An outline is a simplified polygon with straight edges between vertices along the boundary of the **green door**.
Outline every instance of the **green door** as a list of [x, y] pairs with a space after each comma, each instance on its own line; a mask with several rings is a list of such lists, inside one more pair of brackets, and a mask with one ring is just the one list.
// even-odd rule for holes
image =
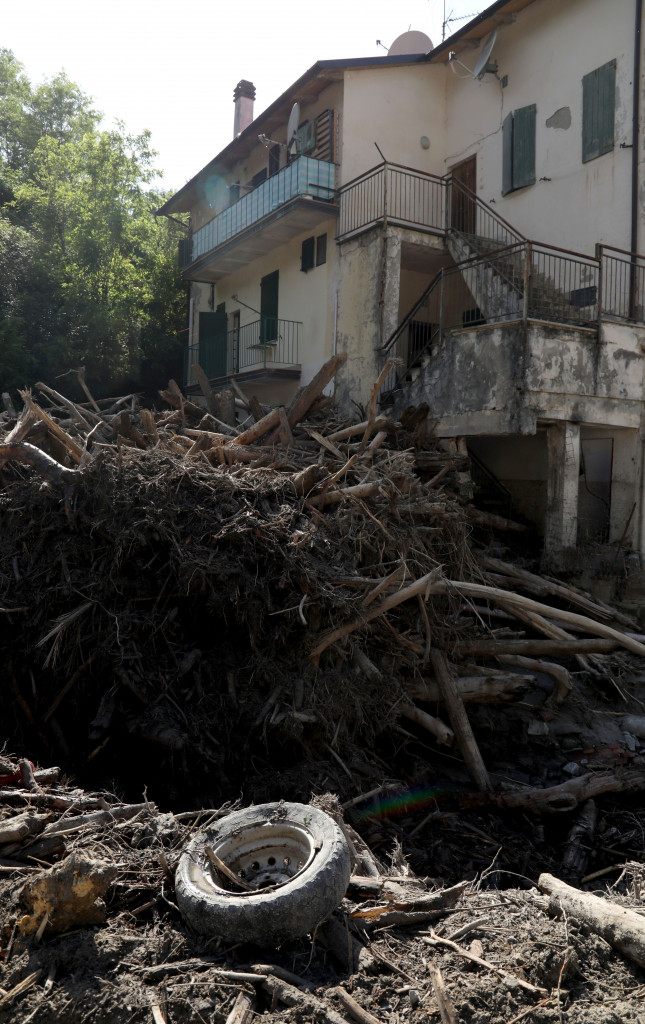
[[260, 341], [264, 344], [277, 340], [278, 334], [278, 286], [279, 270], [261, 278], [261, 291], [260, 304], [261, 320]]
[[214, 312], [199, 312], [199, 363], [208, 378], [218, 378], [227, 376], [227, 315], [225, 311], [219, 309]]

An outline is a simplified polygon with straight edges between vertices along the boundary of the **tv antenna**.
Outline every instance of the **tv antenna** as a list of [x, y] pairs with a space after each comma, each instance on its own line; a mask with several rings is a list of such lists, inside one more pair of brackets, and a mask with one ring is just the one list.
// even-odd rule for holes
[[460, 16], [454, 16], [452, 11], [446, 16], [446, 0], [444, 0], [443, 11], [444, 9], [444, 17], [442, 25], [442, 42], [445, 40], [447, 27], [452, 23], [464, 20], [469, 20], [476, 16], [478, 12]]
[[[497, 74], [498, 69], [497, 62], [489, 63], [489, 59], [495, 44], [497, 36], [497, 29], [494, 29], [487, 38], [473, 70], [469, 69], [457, 56], [456, 52], [452, 51], [449, 54], [449, 62], [454, 74], [458, 77], [466, 78], [469, 77], [481, 81], [486, 73]], [[468, 73], [465, 75], [458, 75], [454, 65], [458, 65]]]

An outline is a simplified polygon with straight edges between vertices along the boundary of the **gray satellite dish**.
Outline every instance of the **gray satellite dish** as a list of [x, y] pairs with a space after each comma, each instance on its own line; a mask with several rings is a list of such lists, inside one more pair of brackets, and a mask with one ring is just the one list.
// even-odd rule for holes
[[292, 107], [288, 122], [286, 143], [287, 148], [291, 148], [297, 134], [300, 118], [300, 106], [298, 102], [295, 102]]
[[487, 39], [473, 71], [473, 76], [480, 80], [487, 71], [497, 72], [497, 63], [489, 66], [488, 62], [496, 41], [497, 35], [497, 29], [494, 29], [490, 34]]
[[421, 54], [429, 53], [433, 46], [431, 39], [424, 33], [420, 31], [412, 30], [404, 33], [397, 37], [388, 50], [388, 56], [402, 55]]
[[454, 73], [457, 74], [455, 70], [455, 65], [458, 65], [468, 73], [467, 75], [457, 75], [457, 77], [471, 77], [481, 81], [486, 73], [496, 74], [498, 69], [497, 62], [489, 64], [489, 59], [495, 44], [497, 36], [497, 29], [494, 29], [490, 34], [486, 40], [473, 70], [469, 68], [459, 59], [454, 51], [449, 53], [449, 62]]

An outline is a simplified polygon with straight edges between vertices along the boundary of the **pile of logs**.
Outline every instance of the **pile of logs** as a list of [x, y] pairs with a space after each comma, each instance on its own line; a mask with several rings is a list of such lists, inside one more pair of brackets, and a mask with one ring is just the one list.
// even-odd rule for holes
[[[348, 669], [357, 685], [369, 743], [380, 730], [394, 726], [411, 740], [426, 735], [431, 749], [456, 748], [474, 785], [491, 807], [566, 810], [601, 792], [642, 788], [638, 765], [586, 772], [547, 787], [505, 787], [492, 773], [471, 721], [473, 704], [516, 705], [546, 679], [551, 692], [525, 710], [526, 722], [538, 721], [546, 731], [575, 686], [574, 672], [598, 679], [610, 675], [607, 660], [617, 649], [642, 659], [645, 643], [627, 616], [558, 581], [546, 579], [477, 548], [470, 538], [472, 523], [483, 516], [463, 500], [464, 453], [443, 447], [425, 433], [419, 410], [412, 410], [397, 423], [377, 411], [378, 379], [362, 422], [337, 422], [323, 392], [345, 360], [341, 354], [332, 358], [286, 408], [266, 410], [240, 392], [214, 395], [201, 374], [203, 404], [186, 399], [174, 381], [161, 395], [171, 411], [140, 410], [135, 396], [97, 403], [78, 374], [88, 401], [77, 404], [44, 384], [37, 385], [49, 403], [47, 410], [26, 393], [22, 412], [0, 442], [0, 467], [27, 464], [53, 487], [53, 500], [71, 521], [85, 482], [110, 467], [127, 490], [126, 468], [146, 467], [161, 454], [203, 493], [201, 552], [222, 550], [224, 530], [208, 525], [215, 484], [238, 502], [244, 491], [244, 529], [234, 529], [236, 544], [251, 543], [259, 577], [270, 548], [271, 595], [233, 580], [227, 595], [233, 618], [247, 623], [249, 650], [258, 648], [253, 630], [279, 616], [280, 643], [265, 652], [268, 677], [289, 679], [264, 690], [231, 659], [224, 686], [209, 694], [221, 707], [224, 693], [234, 718], [247, 701], [254, 714], [242, 727], [264, 735], [268, 729], [296, 730], [309, 758], [323, 754], [340, 773], [337, 788], [347, 788], [352, 780], [351, 747], [341, 745], [357, 732], [347, 725], [348, 705], [341, 697]], [[15, 698], [36, 733], [49, 723], [93, 658], [83, 623], [101, 613], [117, 619], [117, 630], [125, 630], [117, 603], [90, 595], [79, 604], [78, 584], [67, 554], [56, 572], [74, 582], [63, 603], [55, 586], [41, 596], [34, 642], [47, 652], [46, 666], [66, 665], [43, 698], [14, 678]], [[193, 637], [175, 655], [178, 677], [191, 693], [205, 686], [196, 673], [206, 657], [199, 637]], [[15, 580], [7, 580], [0, 598], [7, 637], [30, 608], [19, 596], [22, 575], [14, 558]], [[138, 677], [119, 666], [120, 678], [145, 708], [159, 707]], [[187, 749], [185, 736], [164, 726], [154, 740], [172, 751]], [[179, 523], [167, 549], [186, 563], [186, 540]], [[147, 601], [168, 583], [160, 576], [131, 601]], [[0, 493], [9, 508], [20, 471], [14, 468]], [[307, 682], [321, 674], [329, 678], [330, 701]], [[265, 603], [252, 622], [242, 593]], [[277, 559], [287, 584], [282, 605], [275, 584]], [[280, 513], [262, 518], [268, 492]], [[151, 621], [152, 636], [162, 627]], [[197, 548], [193, 528], [188, 541]]]

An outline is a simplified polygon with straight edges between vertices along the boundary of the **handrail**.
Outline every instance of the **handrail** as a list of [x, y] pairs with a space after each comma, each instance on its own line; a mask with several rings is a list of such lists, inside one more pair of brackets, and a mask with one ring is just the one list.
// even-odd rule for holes
[[467, 199], [472, 202], [489, 217], [504, 227], [511, 237], [514, 237], [517, 242], [523, 242], [529, 240], [495, 210], [492, 210], [489, 205], [484, 203], [482, 199], [467, 186], [452, 175], [452, 174], [445, 177], [444, 181], [447, 186], [452, 188], [456, 187], [458, 191], [464, 194]]

